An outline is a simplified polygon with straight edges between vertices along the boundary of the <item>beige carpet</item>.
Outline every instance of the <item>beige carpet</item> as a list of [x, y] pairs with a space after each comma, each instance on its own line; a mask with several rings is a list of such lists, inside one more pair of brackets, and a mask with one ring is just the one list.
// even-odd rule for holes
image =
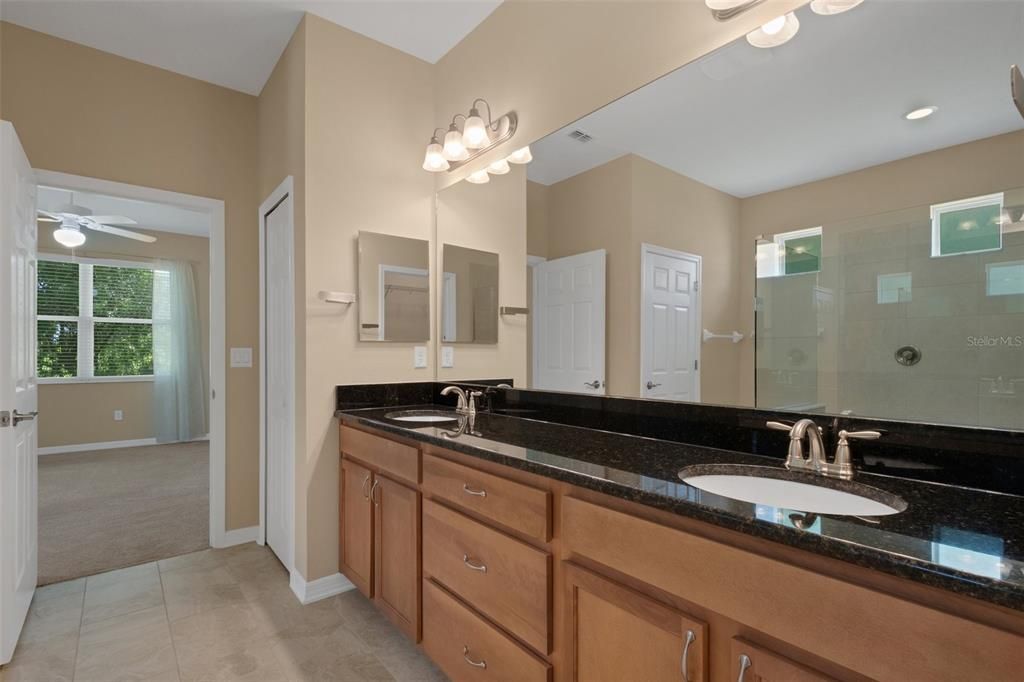
[[207, 441], [40, 456], [39, 464], [39, 584], [43, 585], [180, 555], [208, 547], [208, 519], [209, 449]]

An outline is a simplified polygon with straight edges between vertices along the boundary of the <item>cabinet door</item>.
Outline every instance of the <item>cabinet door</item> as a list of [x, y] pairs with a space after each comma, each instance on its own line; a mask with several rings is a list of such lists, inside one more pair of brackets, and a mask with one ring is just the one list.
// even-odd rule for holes
[[382, 611], [401, 629], [418, 643], [420, 632], [420, 510], [420, 496], [417, 491], [379, 474], [373, 487], [372, 498], [375, 510], [374, 527], [375, 568], [374, 573], [374, 597]]
[[373, 481], [373, 477], [370, 470], [344, 457], [341, 462], [340, 492], [341, 502], [340, 545], [340, 569], [366, 597], [372, 597], [373, 591], [373, 509], [369, 496]]
[[731, 678], [741, 682], [823, 682], [835, 679], [825, 674], [800, 664], [770, 650], [740, 638], [733, 638], [731, 642], [732, 664]]
[[570, 679], [574, 682], [620, 682], [624, 680], [704, 682], [708, 679], [707, 662], [708, 635], [707, 625], [686, 615], [671, 607], [597, 574], [571, 564], [565, 564], [566, 607], [566, 637], [570, 647], [568, 662], [571, 670]]

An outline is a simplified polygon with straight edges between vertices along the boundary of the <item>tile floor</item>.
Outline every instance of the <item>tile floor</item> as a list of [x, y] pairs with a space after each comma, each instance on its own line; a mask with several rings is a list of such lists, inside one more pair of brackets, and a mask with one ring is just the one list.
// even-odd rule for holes
[[251, 544], [220, 550], [208, 550], [39, 588], [12, 663], [0, 670], [1, 682], [114, 682], [118, 680], [195, 681], [243, 680], [257, 682], [316, 680], [346, 681], [385, 680], [429, 682], [446, 679], [407, 638], [385, 620], [362, 594], [352, 591], [302, 607], [288, 587], [288, 574], [266, 548]]

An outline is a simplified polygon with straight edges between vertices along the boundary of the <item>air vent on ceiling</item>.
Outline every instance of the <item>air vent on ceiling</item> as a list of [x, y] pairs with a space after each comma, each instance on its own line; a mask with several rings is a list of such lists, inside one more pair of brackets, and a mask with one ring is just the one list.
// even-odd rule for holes
[[592, 141], [592, 136], [581, 130], [577, 129], [569, 133], [569, 137], [581, 143], [586, 143]]

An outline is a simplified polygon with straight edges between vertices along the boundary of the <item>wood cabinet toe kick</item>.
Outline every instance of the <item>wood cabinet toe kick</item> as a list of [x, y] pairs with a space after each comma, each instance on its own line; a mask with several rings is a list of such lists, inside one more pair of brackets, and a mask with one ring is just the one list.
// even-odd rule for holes
[[730, 532], [465, 454], [344, 425], [341, 429], [340, 569], [405, 633], [453, 680], [548, 682], [730, 682], [906, 680], [999, 682], [1024, 679], [1024, 614], [832, 560], [809, 561], [805, 552]]

